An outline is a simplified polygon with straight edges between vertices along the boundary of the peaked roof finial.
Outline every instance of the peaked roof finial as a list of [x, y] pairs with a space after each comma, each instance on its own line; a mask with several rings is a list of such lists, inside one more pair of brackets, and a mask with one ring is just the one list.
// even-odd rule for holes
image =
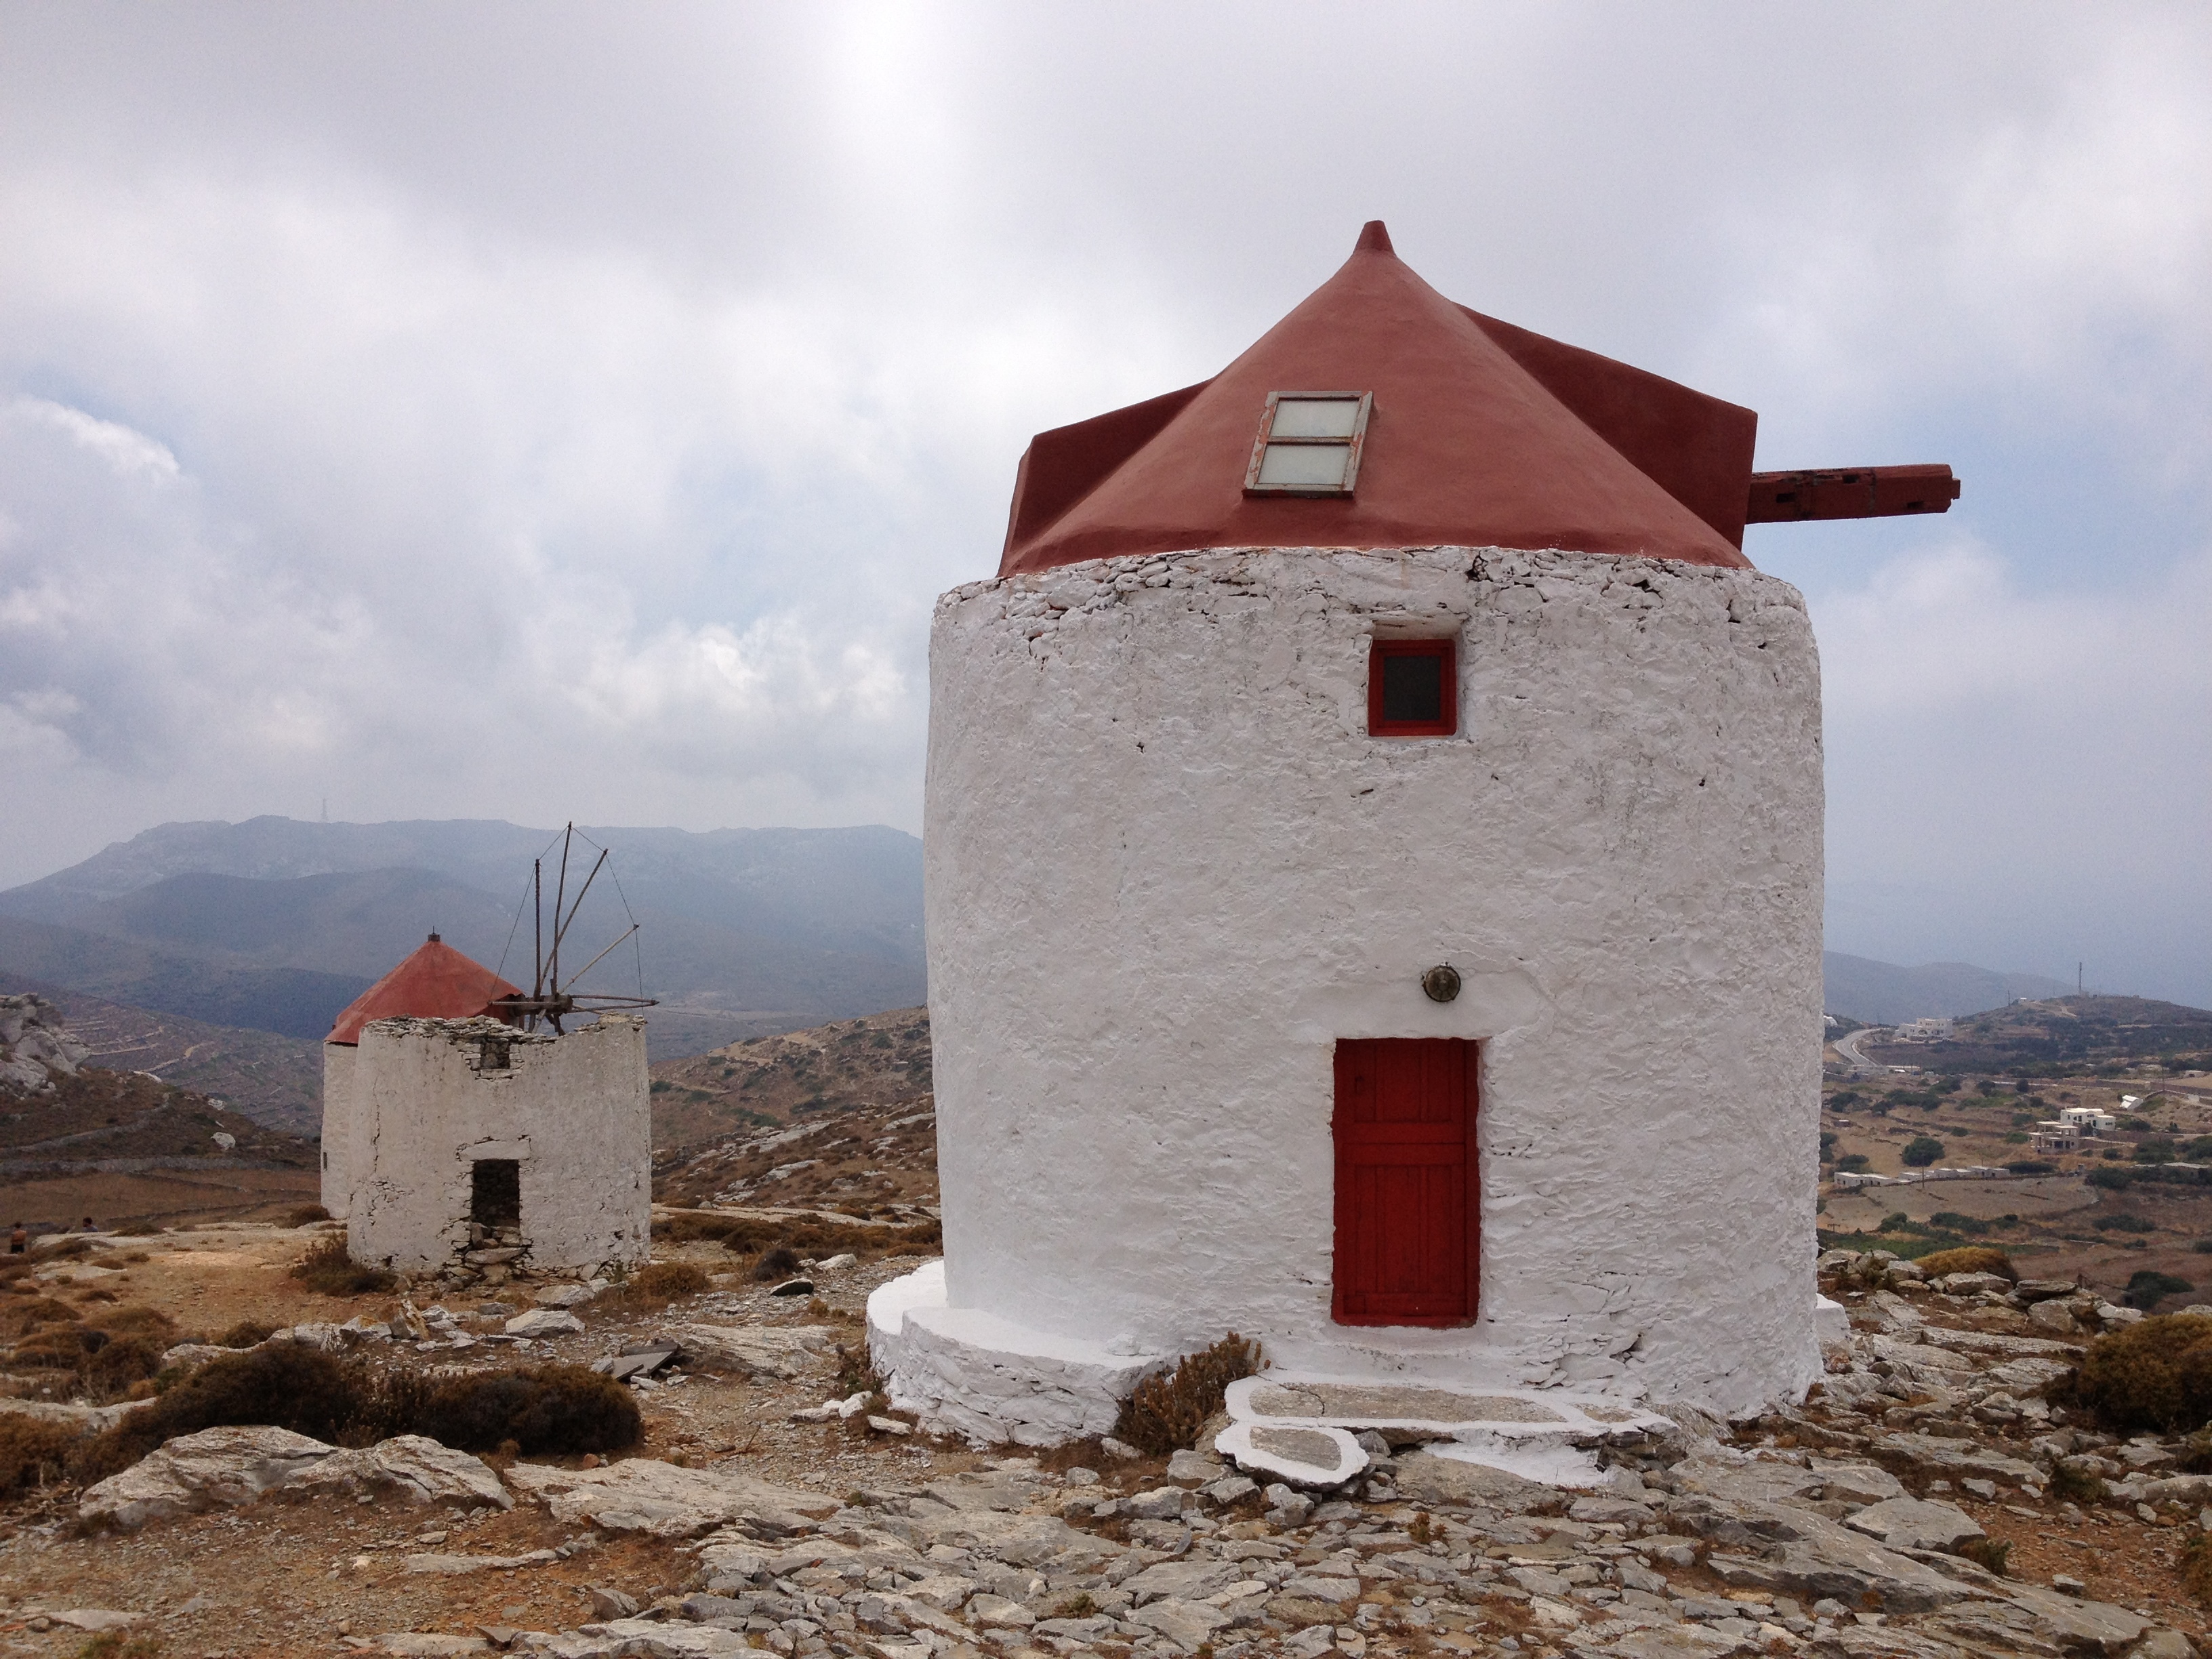
[[1355, 246], [1354, 252], [1380, 252], [1395, 255], [1395, 251], [1384, 222], [1379, 219], [1368, 222], [1364, 225]]

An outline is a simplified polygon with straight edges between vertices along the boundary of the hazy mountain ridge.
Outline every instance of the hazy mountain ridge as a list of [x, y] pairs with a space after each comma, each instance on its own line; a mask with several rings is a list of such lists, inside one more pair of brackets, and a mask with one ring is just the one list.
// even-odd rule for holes
[[[319, 1038], [335, 1013], [435, 928], [455, 947], [520, 983], [531, 977], [533, 927], [526, 906], [532, 860], [551, 850], [544, 878], [548, 913], [560, 878], [556, 833], [482, 821], [331, 825], [265, 817], [243, 823], [164, 824], [44, 879], [0, 893], [0, 968], [118, 1003], [213, 1023]], [[924, 998], [919, 841], [894, 830], [866, 827], [819, 830], [583, 830], [612, 852], [562, 950], [565, 963], [579, 968], [636, 919], [643, 932], [591, 974], [586, 988], [660, 997], [648, 1028], [655, 1056], [697, 1052], [737, 1038], [916, 1003]], [[578, 840], [566, 886], [571, 897], [588, 878], [596, 849]]]
[[2000, 972], [1966, 963], [1947, 963], [1907, 967], [1833, 951], [1823, 952], [1825, 1012], [1868, 1024], [1893, 1024], [1923, 1017], [1960, 1017], [2003, 1006], [2016, 997], [2046, 998], [2070, 992], [2073, 988], [2057, 980], [2029, 974]]

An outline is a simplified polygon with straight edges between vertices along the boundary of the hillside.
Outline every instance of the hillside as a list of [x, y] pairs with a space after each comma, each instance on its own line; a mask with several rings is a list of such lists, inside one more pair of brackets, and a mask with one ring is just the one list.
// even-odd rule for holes
[[1909, 1064], [1942, 1073], [1995, 1072], [2034, 1076], [2115, 1069], [2147, 1061], [2174, 1069], [2212, 1069], [2212, 1012], [2149, 999], [2086, 994], [2015, 1004], [1958, 1020], [1953, 1040], [1935, 1043], [1866, 1044], [1869, 1057], [1887, 1064]]
[[52, 1093], [35, 1096], [0, 1094], [0, 1178], [4, 1180], [9, 1212], [0, 1222], [26, 1221], [35, 1227], [70, 1228], [88, 1213], [106, 1225], [252, 1210], [270, 1203], [295, 1204], [312, 1199], [319, 1181], [319, 1153], [313, 1143], [255, 1121], [198, 1093], [131, 1072], [85, 1066], [75, 1076], [56, 1076]]
[[1823, 953], [1824, 1006], [1827, 1013], [1865, 1024], [1893, 1024], [1923, 1017], [1960, 1016], [2001, 1007], [2016, 997], [2055, 997], [2070, 989], [2061, 981], [2034, 975], [2000, 972], [1965, 963], [1947, 963], [1907, 967], [1829, 951]]
[[655, 1199], [669, 1205], [826, 1206], [849, 1215], [898, 1218], [937, 1204], [934, 1115], [927, 1012], [913, 1008], [730, 1045], [716, 1053], [653, 1066]]
[[[517, 978], [528, 973], [531, 928], [521, 905], [533, 858], [559, 848], [554, 833], [496, 822], [322, 824], [266, 817], [243, 823], [167, 823], [46, 878], [0, 893], [0, 969], [120, 1003], [215, 1024], [319, 1038], [335, 1012], [434, 928], [463, 951]], [[655, 1057], [700, 1053], [735, 1039], [919, 1001], [924, 994], [919, 841], [894, 830], [719, 830], [592, 829], [582, 832], [611, 849], [613, 876], [593, 885], [574, 932], [593, 951], [637, 920], [641, 933], [595, 972], [590, 984], [659, 997], [648, 1037]], [[559, 874], [547, 870], [548, 901]]]
[[72, 1032], [88, 1045], [88, 1064], [112, 1070], [151, 1073], [161, 1080], [218, 1100], [264, 1126], [312, 1138], [320, 1131], [321, 1042], [256, 1030], [221, 1026], [104, 1000], [16, 975], [0, 974], [0, 994], [27, 992], [44, 996], [60, 1008]]

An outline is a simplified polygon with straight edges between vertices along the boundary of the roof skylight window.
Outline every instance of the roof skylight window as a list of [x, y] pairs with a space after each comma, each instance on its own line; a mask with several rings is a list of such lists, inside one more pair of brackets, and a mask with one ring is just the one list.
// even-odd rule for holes
[[1255, 444], [1244, 485], [1246, 494], [1308, 496], [1349, 496], [1353, 495], [1373, 394], [1366, 392], [1279, 392], [1270, 393]]

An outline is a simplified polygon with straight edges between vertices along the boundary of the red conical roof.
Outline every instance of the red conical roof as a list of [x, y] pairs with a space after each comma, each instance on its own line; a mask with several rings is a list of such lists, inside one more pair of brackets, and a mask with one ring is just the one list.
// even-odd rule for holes
[[356, 1045], [362, 1028], [372, 1021], [404, 1017], [465, 1018], [495, 1013], [490, 1006], [495, 998], [520, 994], [519, 988], [463, 954], [443, 944], [435, 933], [340, 1012], [325, 1042]]
[[[1338, 273], [1212, 380], [1036, 438], [1022, 463], [1000, 574], [1116, 556], [1223, 546], [1498, 546], [1663, 557], [1711, 566], [1749, 568], [1741, 550], [1756, 415], [1646, 373], [1473, 313], [1441, 296], [1396, 258], [1382, 225], [1373, 222]], [[1322, 389], [1372, 392], [1354, 496], [1319, 498], [1246, 495], [1245, 473], [1270, 392]]]

